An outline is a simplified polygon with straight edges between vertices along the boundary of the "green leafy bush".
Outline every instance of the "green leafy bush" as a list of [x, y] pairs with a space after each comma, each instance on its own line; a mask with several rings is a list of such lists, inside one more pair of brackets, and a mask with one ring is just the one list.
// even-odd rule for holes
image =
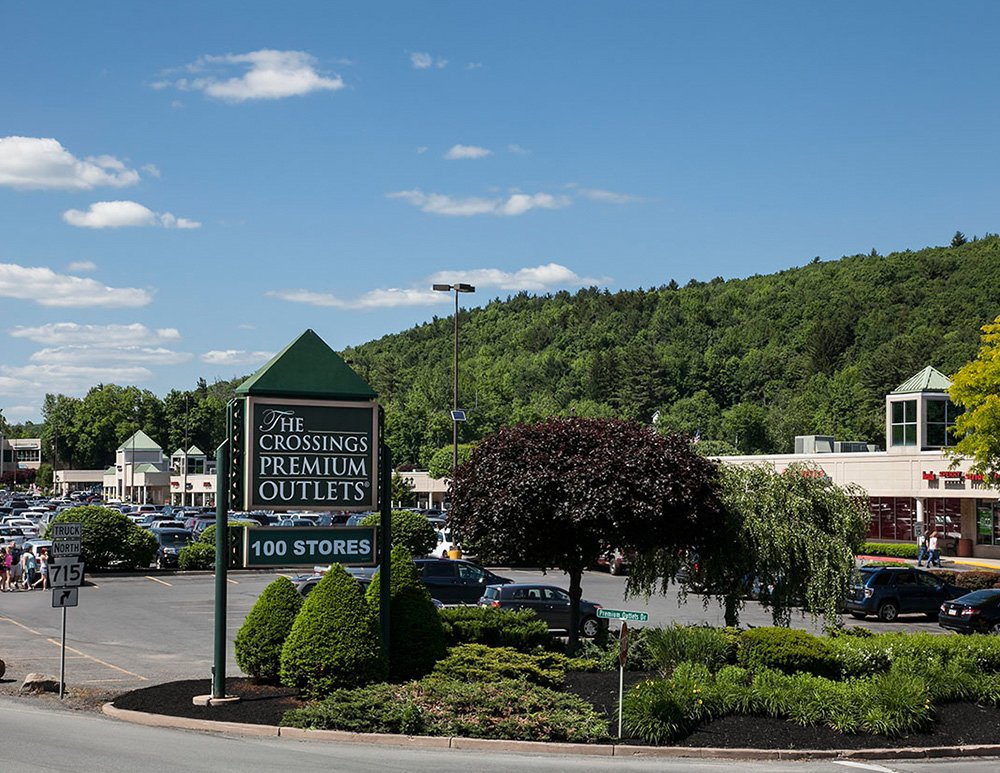
[[455, 736], [500, 739], [594, 743], [608, 740], [607, 720], [582, 698], [520, 681], [464, 682], [431, 676], [419, 681], [399, 685], [378, 684], [356, 690], [337, 690], [322, 702], [286, 713], [280, 724], [286, 726], [359, 732], [402, 733], [414, 735]]
[[182, 548], [178, 555], [178, 568], [182, 570], [206, 570], [213, 569], [215, 565], [215, 545], [199, 542], [194, 542]]
[[[440, 617], [427, 589], [419, 579], [417, 570], [407, 549], [400, 544], [391, 550], [390, 583], [390, 637], [389, 678], [394, 681], [403, 681], [423, 677], [433, 669], [436, 662], [445, 656], [446, 649], [444, 633]], [[376, 572], [366, 594], [366, 601], [373, 614], [378, 617], [380, 606], [380, 573]]]
[[965, 588], [971, 591], [996, 588], [1000, 587], [1000, 573], [986, 570], [980, 571], [958, 571], [938, 569], [934, 569], [930, 572], [943, 581]]
[[339, 565], [333, 565], [307, 597], [283, 646], [280, 661], [280, 677], [282, 684], [297, 688], [305, 698], [322, 698], [338, 687], [356, 687], [386, 678], [388, 668], [379, 637], [377, 619], [368, 608], [358, 582]]
[[676, 624], [664, 628], [648, 629], [645, 638], [651, 664], [664, 675], [669, 674], [678, 663], [693, 662], [704, 664], [709, 670], [716, 671], [726, 665], [735, 663], [738, 640], [738, 632], [734, 629], [722, 629], [703, 625], [683, 626]]
[[532, 610], [506, 610], [490, 607], [468, 607], [445, 608], [438, 610], [444, 631], [446, 644], [450, 647], [462, 644], [476, 643], [494, 647], [511, 647], [520, 651], [529, 652], [537, 648], [551, 648], [552, 640], [545, 622], [540, 620]]
[[[248, 527], [259, 527], [258, 523], [254, 521], [238, 520], [229, 520], [228, 527], [231, 545], [242, 542], [242, 530]], [[217, 529], [216, 524], [209, 524], [201, 533], [198, 538], [197, 542], [215, 545], [215, 536]]]
[[88, 571], [114, 568], [126, 570], [149, 566], [155, 556], [157, 548], [156, 538], [149, 532], [135, 524], [119, 511], [99, 506], [88, 505], [74, 508], [55, 517], [45, 531], [45, 538], [51, 538], [53, 524], [72, 522], [81, 523], [81, 559], [85, 564]]
[[235, 639], [235, 659], [240, 668], [257, 681], [272, 683], [278, 681], [282, 647], [302, 606], [302, 599], [291, 580], [285, 577], [278, 577], [265, 588], [248, 614]]
[[699, 664], [678, 664], [670, 679], [647, 681], [635, 686], [623, 697], [622, 708], [623, 725], [630, 733], [650, 744], [660, 744], [672, 741], [687, 735], [699, 722], [710, 717], [714, 693], [714, 680], [706, 667]]
[[[392, 544], [404, 546], [412, 556], [425, 556], [431, 553], [437, 546], [437, 536], [433, 527], [426, 517], [418, 513], [408, 510], [393, 510], [391, 514], [390, 529]], [[380, 526], [380, 514], [373, 513], [362, 520], [360, 526]]]
[[755, 628], [740, 634], [737, 660], [738, 664], [752, 670], [768, 668], [791, 674], [802, 672], [832, 678], [839, 676], [839, 664], [827, 641], [799, 630], [784, 628]]
[[452, 648], [446, 657], [434, 666], [434, 674], [447, 678], [462, 681], [491, 681], [519, 679], [543, 686], [557, 688], [563, 684], [567, 668], [567, 657], [559, 653], [543, 652], [535, 654], [523, 653], [508, 647], [497, 648], [476, 644], [466, 644]]
[[862, 546], [859, 555], [886, 556], [898, 558], [917, 559], [919, 552], [919, 547], [914, 543], [888, 543], [866, 542]]
[[[609, 631], [605, 642], [601, 642], [600, 637], [593, 639], [582, 639], [575, 654], [579, 658], [597, 663], [597, 670], [604, 671], [617, 670], [619, 666], [620, 639], [618, 631]], [[654, 671], [657, 667], [649, 645], [649, 635], [654, 629], [636, 627], [629, 629], [629, 644], [625, 669], [631, 671]]]

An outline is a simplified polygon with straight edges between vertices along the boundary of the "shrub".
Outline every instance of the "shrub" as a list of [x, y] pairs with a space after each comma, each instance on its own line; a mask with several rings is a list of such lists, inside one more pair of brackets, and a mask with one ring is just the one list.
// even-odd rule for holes
[[235, 659], [240, 668], [257, 681], [274, 683], [278, 680], [282, 647], [302, 606], [302, 599], [291, 580], [285, 577], [278, 577], [265, 588], [248, 614], [235, 639]]
[[791, 674], [802, 672], [833, 678], [839, 675], [839, 664], [827, 641], [798, 630], [783, 628], [756, 628], [740, 634], [737, 664], [753, 670], [768, 668]]
[[944, 581], [972, 591], [1000, 587], [1000, 573], [986, 570], [982, 571], [959, 571], [935, 569], [931, 571], [935, 576]]
[[[426, 517], [409, 510], [393, 510], [391, 514], [390, 529], [392, 544], [404, 546], [412, 556], [425, 556], [431, 553], [437, 545], [437, 536], [435, 530]], [[380, 526], [380, 514], [373, 513], [362, 520], [360, 526]]]
[[[582, 639], [574, 656], [589, 661], [594, 661], [598, 664], [596, 670], [604, 671], [617, 670], [619, 666], [619, 652], [620, 642], [618, 632], [609, 631], [606, 641], [601, 642], [599, 637], [595, 639]], [[625, 669], [629, 671], [651, 671], [657, 668], [648, 643], [649, 634], [653, 629], [636, 627], [629, 629], [629, 644]]]
[[202, 570], [213, 569], [215, 564], [215, 545], [200, 542], [196, 542], [183, 547], [178, 554], [178, 568], [182, 570]]
[[[231, 520], [227, 522], [230, 539], [230, 545], [240, 544], [242, 541], [242, 530], [248, 527], [259, 527], [258, 523], [253, 521], [237, 520]], [[209, 524], [201, 533], [198, 538], [197, 542], [215, 545], [215, 538], [217, 527], [215, 524]]]
[[434, 674], [459, 681], [478, 681], [523, 680], [547, 687], [558, 688], [564, 682], [568, 659], [563, 654], [542, 652], [537, 654], [522, 653], [510, 647], [497, 648], [476, 644], [467, 644], [452, 648], [446, 657], [434, 666]]
[[506, 610], [489, 607], [452, 607], [438, 610], [444, 631], [446, 644], [450, 646], [473, 643], [496, 647], [509, 647], [526, 652], [539, 648], [551, 647], [552, 641], [546, 622], [540, 620], [532, 610]]
[[285, 713], [281, 725], [319, 729], [521, 740], [595, 743], [608, 740], [607, 721], [581, 698], [519, 681], [469, 683], [431, 676], [419, 681], [399, 685], [379, 684], [356, 690], [338, 690], [320, 703]]
[[659, 744], [675, 740], [688, 734], [698, 722], [710, 716], [714, 690], [713, 680], [707, 668], [699, 664], [683, 664], [674, 669], [673, 678], [643, 682], [631, 689], [623, 698], [622, 707], [623, 726], [631, 733], [648, 743]]
[[[436, 662], [446, 655], [445, 640], [441, 620], [426, 588], [419, 579], [417, 570], [407, 549], [400, 544], [391, 550], [390, 583], [390, 632], [389, 677], [395, 682], [423, 677], [433, 669]], [[366, 601], [373, 614], [378, 618], [380, 606], [380, 574], [376, 572], [367, 590]]]
[[919, 546], [915, 543], [888, 543], [866, 542], [862, 546], [859, 555], [887, 556], [896, 558], [917, 559], [919, 552]]
[[149, 532], [136, 525], [119, 511], [99, 506], [88, 505], [74, 508], [55, 517], [44, 534], [47, 538], [51, 536], [52, 524], [70, 522], [81, 523], [81, 559], [86, 565], [88, 570], [98, 570], [113, 567], [121, 569], [132, 569], [149, 566], [156, 554], [157, 544], [155, 537]]
[[710, 671], [715, 671], [724, 666], [735, 662], [738, 636], [734, 629], [722, 629], [710, 627], [705, 625], [681, 626], [676, 623], [665, 628], [649, 629], [645, 637], [650, 656], [649, 660], [653, 666], [665, 675], [670, 673], [677, 664], [687, 661], [704, 664]]
[[354, 687], [384, 679], [387, 674], [387, 665], [379, 637], [377, 619], [368, 608], [358, 582], [339, 565], [333, 565], [307, 597], [283, 646], [280, 661], [280, 679], [283, 684], [298, 688], [303, 696], [309, 698], [323, 697], [338, 687]]

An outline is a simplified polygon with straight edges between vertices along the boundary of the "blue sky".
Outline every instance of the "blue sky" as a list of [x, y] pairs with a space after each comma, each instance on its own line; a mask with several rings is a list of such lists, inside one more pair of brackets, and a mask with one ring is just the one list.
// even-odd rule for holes
[[46, 391], [81, 396], [96, 383], [134, 384], [158, 393], [249, 373], [308, 327], [338, 350], [450, 313], [453, 298], [429, 290], [433, 282], [471, 281], [479, 290], [461, 301], [474, 306], [523, 290], [542, 293], [596, 284], [613, 290], [763, 273], [875, 249], [883, 253], [947, 243], [956, 229], [970, 235], [998, 230], [1000, 107], [995, 32], [1000, 26], [1000, 4], [993, 2], [408, 2], [60, 2], [4, 0], [0, 12], [0, 403], [8, 421], [38, 420]]

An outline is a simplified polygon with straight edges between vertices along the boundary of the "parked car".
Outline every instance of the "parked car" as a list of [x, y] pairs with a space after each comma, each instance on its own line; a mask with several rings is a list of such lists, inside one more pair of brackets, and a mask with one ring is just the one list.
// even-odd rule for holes
[[156, 528], [151, 530], [158, 543], [154, 561], [156, 567], [160, 569], [177, 567], [180, 550], [193, 541], [193, 536], [191, 531], [181, 528]]
[[[568, 631], [570, 623], [571, 603], [568, 591], [555, 586], [527, 583], [512, 583], [503, 585], [490, 585], [485, 588], [478, 605], [511, 610], [530, 609], [552, 629]], [[591, 638], [608, 628], [608, 620], [596, 617], [601, 605], [581, 599], [578, 606], [579, 612], [579, 629], [581, 635]]]
[[20, 546], [25, 542], [27, 538], [19, 528], [5, 525], [0, 525], [0, 545], [7, 545], [12, 543]]
[[486, 585], [504, 585], [513, 582], [508, 578], [501, 577], [469, 561], [456, 559], [426, 558], [418, 558], [413, 560], [418, 569], [420, 578], [429, 591], [431, 596], [446, 604], [477, 604]]
[[956, 598], [968, 593], [968, 589], [945, 582], [930, 573], [909, 567], [861, 567], [858, 582], [854, 584], [845, 603], [846, 610], [855, 618], [863, 619], [869, 615], [877, 615], [883, 622], [893, 622], [900, 614], [921, 613], [933, 618], [938, 615], [939, 608], [944, 601]]
[[630, 563], [630, 555], [617, 548], [610, 548], [597, 557], [596, 562], [599, 567], [605, 568], [613, 575], [619, 575], [626, 574]]
[[941, 604], [938, 615], [938, 622], [941, 627], [963, 633], [987, 633], [1000, 634], [1000, 589], [984, 589], [972, 592]]

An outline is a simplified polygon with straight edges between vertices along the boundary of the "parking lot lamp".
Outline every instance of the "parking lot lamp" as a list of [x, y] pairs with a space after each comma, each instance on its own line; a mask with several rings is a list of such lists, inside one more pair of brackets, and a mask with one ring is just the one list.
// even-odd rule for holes
[[453, 480], [458, 461], [458, 426], [460, 421], [465, 421], [464, 412], [459, 410], [458, 396], [459, 382], [459, 293], [475, 293], [474, 285], [463, 283], [454, 284], [433, 284], [432, 288], [434, 291], [447, 292], [455, 291], [454, 332], [453, 393], [453, 404], [451, 413], [453, 426], [453, 455], [452, 476]]

